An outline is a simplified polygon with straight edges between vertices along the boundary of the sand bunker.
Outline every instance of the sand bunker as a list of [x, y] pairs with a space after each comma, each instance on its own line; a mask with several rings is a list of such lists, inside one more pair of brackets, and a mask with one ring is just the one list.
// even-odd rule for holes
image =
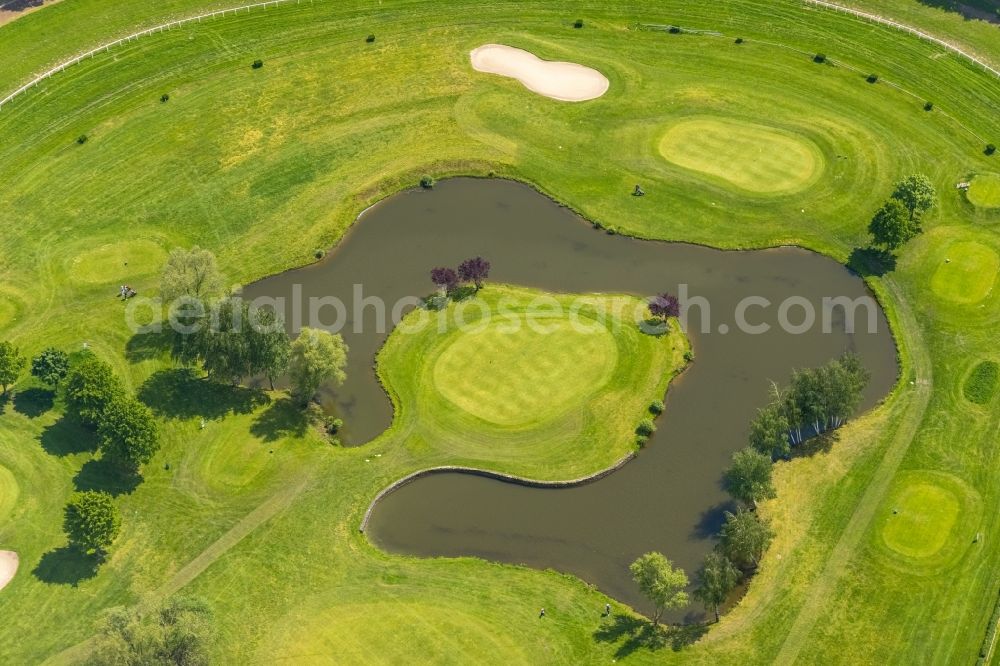
[[473, 68], [478, 71], [515, 78], [533, 92], [561, 101], [585, 101], [602, 96], [609, 87], [609, 80], [597, 70], [574, 63], [542, 60], [528, 51], [498, 44], [488, 44], [472, 50], [470, 55]]
[[17, 553], [13, 551], [0, 551], [0, 589], [4, 588], [13, 578], [19, 566], [19, 559]]

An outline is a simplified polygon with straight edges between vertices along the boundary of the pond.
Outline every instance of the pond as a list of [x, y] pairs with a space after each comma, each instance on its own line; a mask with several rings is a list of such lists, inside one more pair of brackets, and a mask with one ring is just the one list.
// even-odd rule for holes
[[[607, 292], [647, 296], [664, 291], [687, 293], [687, 328], [697, 359], [671, 386], [657, 432], [635, 460], [597, 482], [570, 488], [527, 487], [459, 472], [426, 476], [402, 487], [377, 504], [367, 527], [369, 538], [386, 551], [428, 556], [474, 556], [572, 573], [617, 599], [646, 608], [626, 569], [633, 559], [647, 550], [660, 550], [693, 576], [731, 505], [720, 480], [733, 452], [746, 445], [747, 426], [756, 409], [767, 404], [770, 381], [786, 382], [793, 369], [820, 365], [849, 349], [859, 354], [872, 375], [862, 409], [869, 409], [890, 391], [898, 372], [894, 343], [881, 307], [857, 310], [852, 334], [844, 307], [824, 308], [825, 298], [871, 299], [864, 282], [834, 260], [801, 249], [781, 248], [758, 251], [721, 251], [691, 244], [644, 241], [606, 233], [523, 184], [506, 181], [463, 178], [441, 182], [432, 190], [401, 193], [370, 209], [325, 261], [260, 281], [245, 288], [246, 297], [283, 297], [292, 303], [333, 296], [347, 305], [342, 312], [331, 306], [321, 313], [324, 325], [339, 325], [350, 350], [345, 385], [325, 392], [326, 405], [344, 419], [349, 443], [367, 442], [390, 425], [393, 409], [373, 370], [373, 360], [391, 328], [392, 312], [380, 313], [376, 299], [391, 305], [430, 294], [429, 268], [455, 265], [469, 256], [482, 255], [492, 263], [491, 280], [568, 293]], [[811, 306], [817, 322], [806, 331], [794, 330]]]

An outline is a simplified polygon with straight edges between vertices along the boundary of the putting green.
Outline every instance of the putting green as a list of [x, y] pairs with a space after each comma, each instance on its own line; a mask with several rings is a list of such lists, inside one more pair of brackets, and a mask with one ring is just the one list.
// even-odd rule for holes
[[940, 297], [955, 303], [968, 305], [977, 303], [987, 297], [993, 288], [997, 273], [1000, 268], [1000, 257], [992, 248], [974, 241], [963, 241], [951, 245], [935, 271], [931, 281], [932, 290]]
[[779, 194], [803, 189], [817, 179], [823, 168], [823, 155], [817, 146], [807, 138], [780, 130], [751, 123], [717, 118], [693, 118], [680, 121], [670, 127], [659, 142], [660, 155], [673, 164], [723, 180], [744, 190], [761, 194]]
[[11, 513], [16, 503], [19, 493], [19, 486], [14, 476], [7, 468], [0, 466], [0, 526], [4, 523]]
[[[485, 663], [527, 663], [532, 660], [514, 636], [499, 634], [491, 623], [483, 621], [481, 616], [465, 612], [462, 607], [443, 607], [432, 603], [387, 601], [382, 603], [356, 604], [338, 607], [310, 615], [276, 633], [275, 642], [265, 640], [264, 645], [275, 646], [261, 655], [261, 663], [327, 664], [333, 654], [341, 663], [396, 664], [427, 660], [460, 663], [465, 654], [494, 655], [492, 659], [486, 658]], [[395, 628], [390, 632], [385, 632], [383, 620]]]
[[145, 276], [158, 272], [166, 261], [167, 254], [162, 247], [153, 241], [140, 239], [106, 244], [84, 252], [72, 259], [70, 270], [73, 279], [90, 284], [126, 283], [138, 276]]
[[898, 486], [889, 498], [889, 509], [882, 526], [882, 537], [886, 546], [897, 553], [911, 558], [920, 559], [931, 557], [940, 551], [951, 535], [960, 512], [961, 502], [953, 491], [929, 480], [923, 479]]
[[573, 323], [558, 315], [516, 319], [509, 322], [495, 322], [477, 331], [456, 337], [443, 351], [434, 366], [433, 379], [438, 392], [459, 408], [490, 423], [506, 426], [514, 426], [531, 423], [561, 415], [587, 395], [598, 391], [607, 381], [616, 364], [617, 346], [611, 333], [603, 327], [577, 331]]
[[983, 361], [978, 364], [966, 378], [963, 387], [963, 394], [968, 401], [978, 405], [985, 405], [992, 401], [995, 394], [1000, 376], [1000, 366], [994, 361]]
[[981, 208], [1000, 208], [1000, 174], [994, 174], [993, 173], [976, 175], [970, 182], [970, 186], [966, 192], [967, 199], [974, 205]]

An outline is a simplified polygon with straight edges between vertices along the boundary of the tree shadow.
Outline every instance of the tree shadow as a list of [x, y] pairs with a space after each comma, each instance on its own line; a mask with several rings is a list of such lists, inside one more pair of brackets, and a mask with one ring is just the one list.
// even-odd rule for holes
[[145, 332], [137, 333], [130, 338], [126, 344], [125, 357], [130, 363], [138, 363], [143, 361], [163, 358], [169, 352], [173, 351], [175, 343], [172, 330], [162, 330], [157, 332]]
[[648, 620], [637, 616], [617, 614], [604, 622], [593, 634], [596, 641], [607, 643], [621, 643], [615, 653], [616, 659], [622, 659], [641, 649], [653, 652], [668, 647], [677, 652], [687, 645], [692, 644], [707, 632], [708, 628], [703, 624], [677, 625], [663, 625], [655, 626]]
[[736, 512], [737, 508], [737, 503], [732, 500], [727, 500], [707, 509], [703, 511], [693, 529], [691, 535], [692, 538], [703, 539], [713, 538], [718, 536], [725, 521], [725, 512]]
[[895, 270], [897, 259], [892, 253], [886, 250], [869, 247], [867, 248], [856, 248], [852, 251], [846, 266], [855, 273], [862, 277], [881, 277]]
[[273, 402], [269, 408], [259, 415], [250, 428], [251, 434], [266, 441], [275, 441], [289, 436], [300, 437], [307, 432], [309, 425], [309, 416], [290, 399], [285, 398]]
[[17, 393], [13, 400], [14, 410], [30, 418], [37, 418], [51, 409], [54, 405], [55, 393], [52, 389], [33, 387]]
[[76, 586], [82, 581], [96, 576], [101, 560], [100, 556], [93, 554], [88, 554], [71, 545], [67, 545], [50, 551], [44, 554], [32, 573], [39, 580], [46, 583]]
[[839, 429], [816, 435], [810, 436], [801, 443], [792, 447], [790, 458], [810, 457], [819, 453], [828, 453], [840, 438]]
[[270, 401], [263, 390], [213, 382], [198, 376], [193, 368], [177, 368], [157, 371], [137, 391], [137, 397], [159, 416], [175, 418], [187, 418], [200, 417], [208, 419], [218, 419], [229, 413], [247, 414]]
[[115, 496], [132, 493], [142, 481], [142, 475], [136, 471], [124, 469], [109, 459], [103, 458], [91, 460], [84, 464], [73, 479], [77, 491], [103, 491]]
[[53, 424], [44, 429], [39, 439], [42, 448], [51, 455], [62, 456], [95, 451], [97, 447], [97, 442], [94, 432], [72, 417], [67, 415], [61, 418]]

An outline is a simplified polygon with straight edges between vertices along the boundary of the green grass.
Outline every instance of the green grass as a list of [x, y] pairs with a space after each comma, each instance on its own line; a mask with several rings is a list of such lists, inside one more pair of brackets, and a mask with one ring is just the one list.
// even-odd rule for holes
[[765, 126], [738, 122], [721, 118], [694, 118], [682, 120], [671, 126], [660, 141], [660, 152], [669, 161], [682, 167], [720, 179], [750, 192], [765, 194], [775, 194], [803, 189], [818, 178], [824, 167], [824, 158], [820, 150], [806, 138]]
[[669, 334], [659, 337], [642, 334], [633, 315], [644, 311], [645, 304], [635, 297], [548, 295], [518, 287], [491, 285], [471, 301], [456, 302], [438, 313], [416, 309], [390, 338], [377, 358], [381, 376], [397, 407], [396, 426], [417, 441], [430, 443], [470, 465], [546, 480], [573, 478], [610, 466], [635, 449], [635, 426], [648, 415], [648, 404], [663, 397], [670, 379], [685, 366], [686, 339], [675, 325]]
[[0, 466], [0, 521], [5, 521], [10, 515], [16, 505], [19, 494], [19, 487], [17, 480], [9, 470]]
[[[61, 403], [40, 410], [8, 403], [0, 417], [0, 464], [19, 482], [19, 497], [0, 525], [0, 546], [20, 552], [22, 568], [0, 596], [0, 661], [29, 664], [86, 642], [102, 610], [179, 590], [206, 597], [216, 610], [221, 637], [217, 662], [248, 663], [343, 654], [357, 661], [770, 663], [779, 662], [956, 663], [973, 656], [985, 634], [1000, 582], [1000, 527], [997, 464], [1000, 411], [970, 407], [962, 392], [970, 360], [994, 356], [1000, 309], [996, 288], [974, 304], [952, 300], [952, 285], [975, 276], [945, 274], [946, 298], [933, 294], [934, 276], [960, 242], [1000, 251], [997, 212], [971, 206], [953, 186], [970, 174], [998, 171], [983, 144], [1000, 142], [1000, 84], [961, 59], [907, 35], [794, 1], [709, 3], [483, 3], [386, 2], [381, 5], [316, 0], [194, 24], [152, 36], [70, 68], [0, 111], [0, 211], [0, 333], [32, 354], [51, 344], [74, 350], [86, 342], [158, 407], [166, 442], [139, 486], [120, 494], [125, 532], [99, 570], [65, 552], [60, 513], [74, 487], [115, 483], [90, 453], [93, 437], [62, 418]], [[693, 647], [653, 651], [598, 618], [607, 598], [574, 577], [464, 558], [423, 560], [382, 554], [356, 531], [365, 507], [380, 489], [409, 472], [435, 465], [467, 463], [558, 479], [596, 470], [616, 452], [594, 449], [588, 459], [555, 459], [538, 447], [535, 462], [484, 442], [438, 437], [458, 409], [402, 417], [388, 434], [360, 450], [335, 449], [302, 423], [280, 396], [211, 390], [177, 372], [164, 356], [132, 346], [113, 292], [121, 281], [155, 294], [159, 258], [175, 245], [210, 247], [233, 281], [244, 282], [310, 261], [315, 249], [337, 242], [362, 208], [428, 175], [492, 173], [527, 181], [595, 221], [638, 236], [740, 248], [796, 243], [844, 260], [867, 239], [866, 223], [900, 176], [923, 171], [937, 186], [940, 201], [924, 220], [926, 233], [903, 249], [893, 275], [869, 278], [895, 327], [905, 368], [899, 389], [876, 412], [847, 426], [829, 451], [777, 465], [778, 499], [763, 504], [779, 535], [743, 601]], [[822, 154], [823, 175], [800, 190], [767, 197], [665, 161], [658, 148], [665, 130], [687, 119], [706, 117], [803, 137]], [[72, 0], [41, 10], [0, 28], [0, 88], [7, 90], [70, 54], [143, 26], [223, 3], [198, 0]], [[612, 81], [607, 95], [584, 104], [560, 104], [498, 78], [472, 75], [467, 51], [490, 41], [597, 68]], [[884, 546], [881, 518], [910, 475], [938, 472], [933, 482], [953, 492], [963, 506], [943, 547], [919, 565]], [[1000, 48], [998, 30], [911, 1], [871, 0], [866, 4], [989, 54]], [[636, 21], [721, 31], [725, 38], [628, 30]], [[838, 65], [817, 67], [807, 54], [824, 51]], [[986, 537], [973, 547], [963, 535], [980, 531]], [[863, 82], [868, 72], [879, 72], [880, 86]], [[412, 395], [446, 400], [426, 387]], [[628, 196], [637, 181], [648, 196]]]
[[956, 303], [965, 304], [974, 304], [980, 302], [991, 293], [1000, 269], [1000, 255], [988, 246], [972, 241], [953, 243], [947, 250], [947, 258], [935, 271], [931, 283], [933, 291], [940, 297]]
[[889, 501], [893, 503], [893, 518], [886, 518], [882, 530], [883, 539], [889, 548], [908, 557], [923, 558], [936, 554], [948, 540], [959, 514], [959, 500], [948, 490], [932, 483], [913, 483], [895, 491]]
[[1000, 208], [1000, 174], [981, 174], [974, 177], [971, 181], [966, 193], [968, 200], [974, 205], [981, 208], [992, 209]]
[[978, 405], [988, 405], [997, 391], [998, 382], [1000, 384], [1000, 364], [994, 361], [982, 361], [976, 365], [963, 384], [963, 394], [968, 401]]

